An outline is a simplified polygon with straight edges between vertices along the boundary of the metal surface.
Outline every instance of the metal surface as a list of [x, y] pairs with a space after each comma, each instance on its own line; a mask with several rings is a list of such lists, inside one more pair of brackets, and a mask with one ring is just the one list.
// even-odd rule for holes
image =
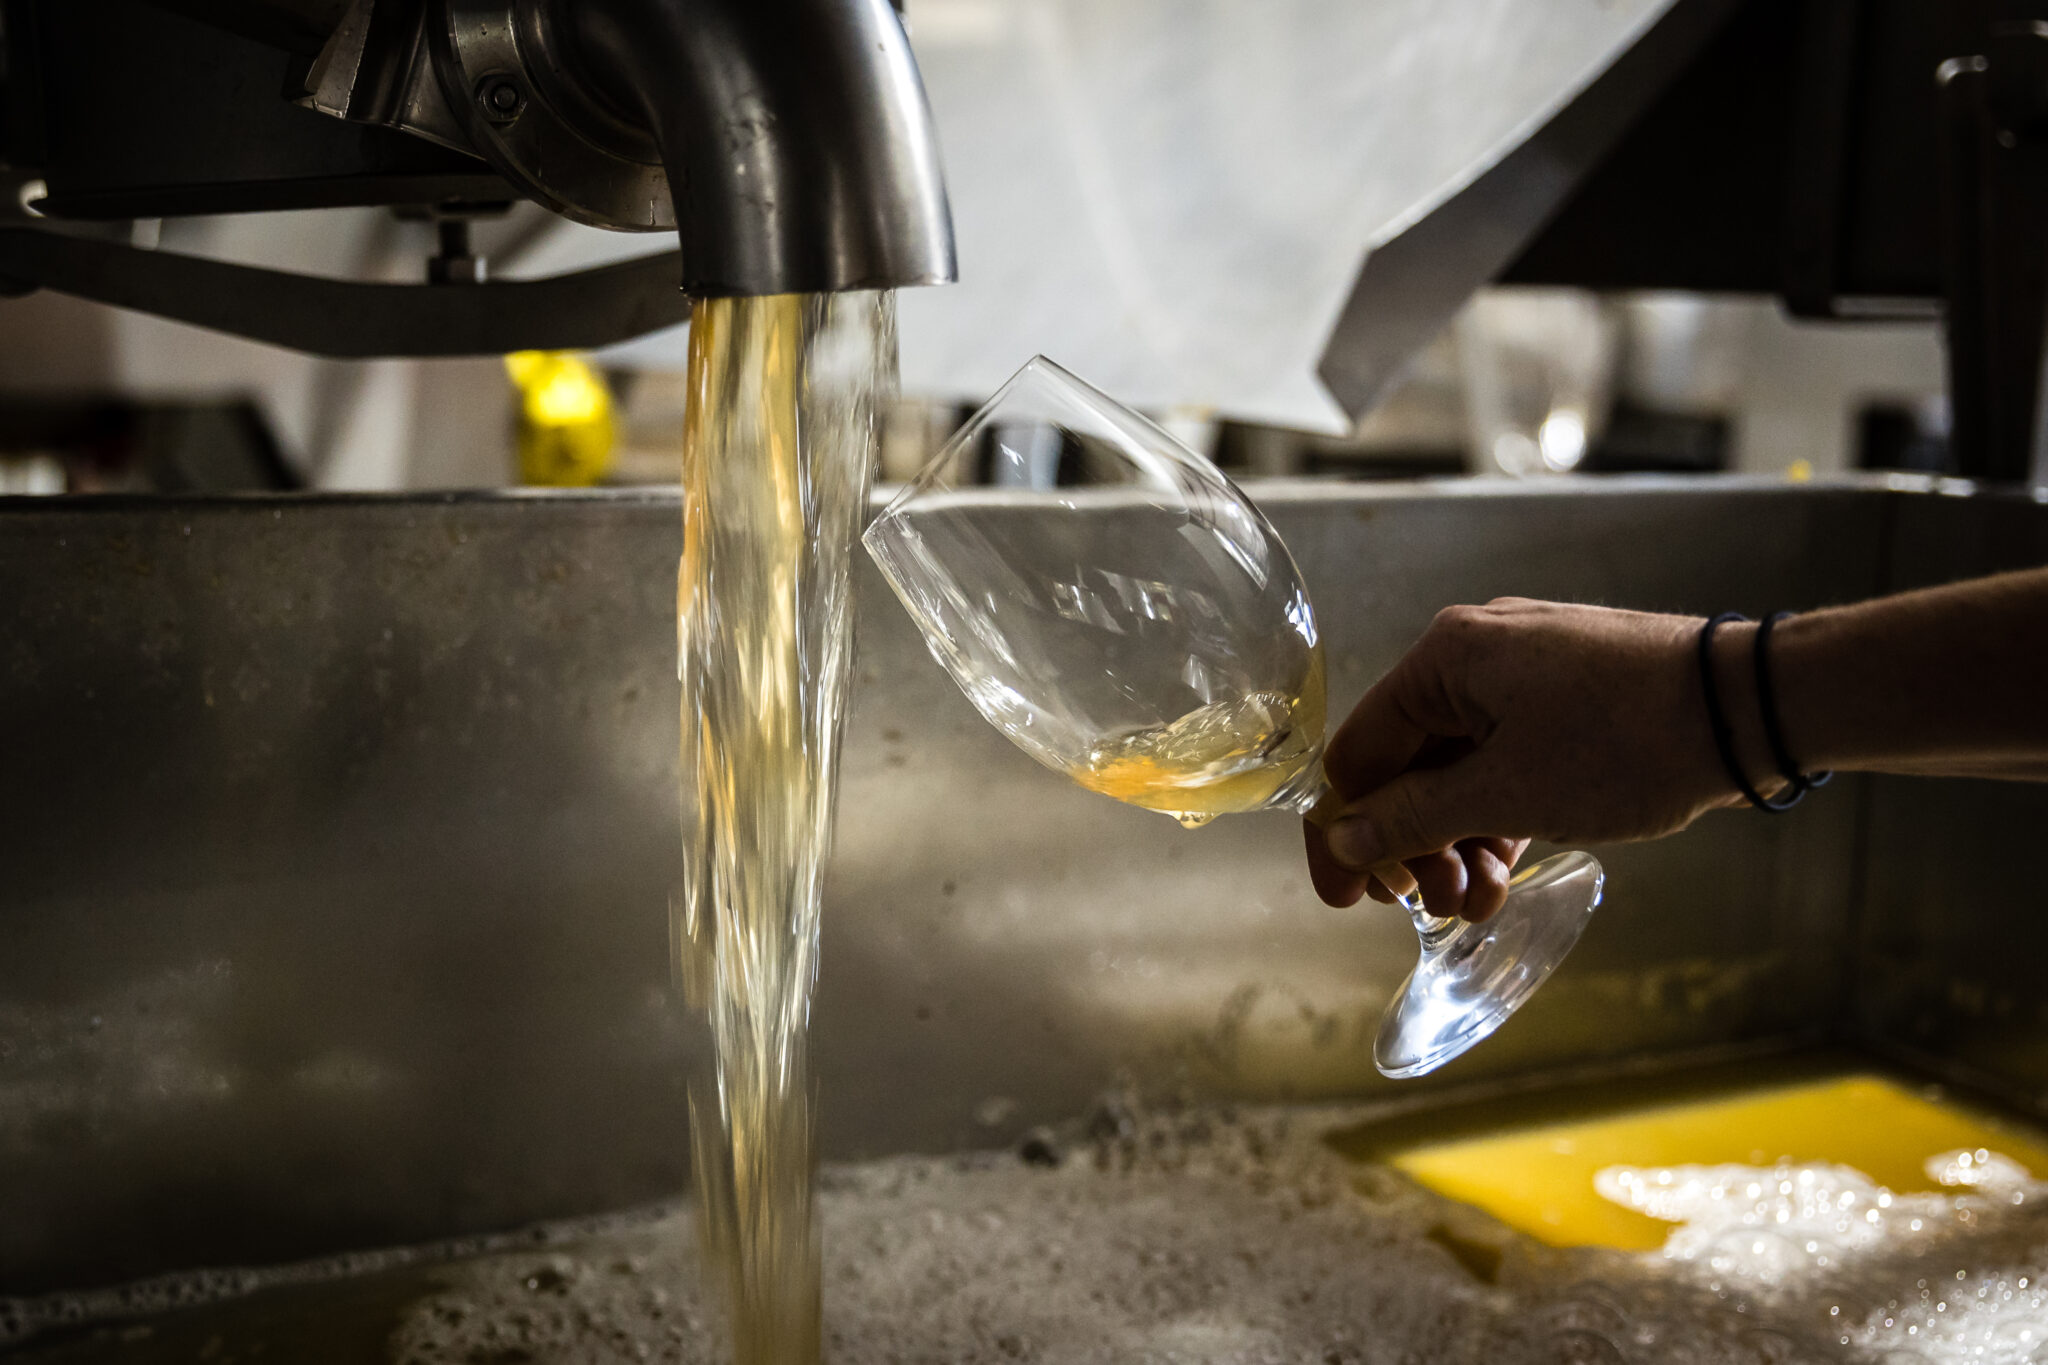
[[200, 21], [290, 51], [309, 53], [316, 52], [348, 6], [351, 0], [150, 0], [156, 7], [196, 18]]
[[[666, 0], [577, 0], [548, 10], [595, 92], [651, 130], [673, 185], [687, 185], [688, 213], [678, 214], [686, 290], [702, 296], [897, 287], [948, 282], [957, 277], [952, 226], [929, 108], [901, 21], [887, 0], [732, 0], [713, 5]], [[478, 0], [445, 0], [451, 20]]]
[[592, 348], [684, 322], [690, 299], [675, 287], [680, 260], [674, 251], [540, 280], [417, 286], [353, 281], [264, 269], [40, 229], [0, 226], [0, 281], [14, 280], [320, 355], [341, 357], [494, 355], [517, 349]]
[[[2048, 894], [2037, 853], [2048, 834], [2048, 785], [1953, 779], [1880, 778], [1871, 780], [1862, 915], [1857, 935], [1855, 1016], [1862, 1036], [1997, 1092], [2010, 1101], [2048, 1116]], [[1900, 501], [1891, 547], [1888, 587], [1905, 590], [2003, 570], [2048, 565], [2048, 506], [2034, 498], [2011, 495], [1993, 498], [1917, 497]]]
[[1787, 95], [1794, 102], [1793, 135], [1786, 150], [1786, 197], [1783, 294], [1794, 316], [1832, 317], [1840, 284], [1840, 254], [1846, 233], [1841, 218], [1849, 161], [1859, 39], [1868, 23], [1866, 0], [1807, 0], [1796, 45], [1804, 75]]
[[1943, 63], [1939, 75], [1946, 308], [1944, 318], [1952, 412], [1951, 468], [1972, 477], [2019, 481], [2031, 476], [2042, 449], [2044, 329], [2048, 323], [2048, 200], [2048, 21], [1987, 26], [1978, 51]]
[[[627, 231], [679, 231], [686, 288], [693, 294], [756, 294], [933, 284], [954, 278], [952, 231], [930, 115], [899, 16], [885, 0], [788, 0], [689, 5], [670, 0], [441, 0], [413, 7], [355, 0], [308, 76], [309, 106], [339, 117], [398, 127], [481, 154], [530, 197], [581, 223]], [[672, 185], [688, 185], [688, 214], [678, 215]]]
[[1736, 0], [1680, 0], [1573, 100], [1443, 203], [1370, 249], [1323, 352], [1317, 373], [1353, 420], [1361, 417], [1401, 379], [1413, 357], [1437, 335], [1475, 290], [1500, 274], [1567, 200], [1577, 183], [1619, 142], [1631, 123], [1705, 46], [1736, 7]]
[[0, 161], [35, 172], [49, 183], [45, 212], [65, 218], [113, 219], [327, 207], [337, 205], [508, 201], [515, 193], [483, 160], [389, 128], [322, 118], [289, 103], [284, 89], [290, 60], [284, 50], [136, 0], [98, 0], [87, 6], [48, 0], [7, 0], [6, 126], [0, 130]]
[[[668, 1196], [685, 1177], [681, 1073], [693, 1045], [669, 994], [665, 921], [676, 870], [673, 585], [680, 526], [672, 498], [647, 496], [0, 503], [0, 934], [0, 1284], [17, 1289], [447, 1235]], [[1369, 1059], [1374, 1022], [1414, 956], [1412, 931], [1387, 909], [1325, 910], [1307, 887], [1292, 819], [1247, 815], [1195, 832], [1089, 794], [1028, 761], [973, 713], [864, 565], [860, 653], [814, 1023], [828, 1155], [1006, 1142], [1028, 1125], [1075, 1113], [1116, 1077], [1255, 1098], [1393, 1094]], [[1835, 489], [1617, 486], [1590, 491], [1277, 488], [1261, 498], [1302, 563], [1329, 645], [1333, 705], [1346, 708], [1445, 604], [1513, 592], [1672, 609], [1795, 607], [1865, 594], [1875, 581], [1885, 495]], [[1787, 818], [1718, 814], [1665, 843], [1605, 849], [1609, 896], [1572, 961], [1494, 1040], [1407, 1093], [1661, 1052], [1808, 1035], [1843, 1007], [1857, 802], [1846, 778]]]
[[[578, 222], [626, 231], [669, 231], [678, 227], [668, 172], [644, 119], [622, 120], [585, 83], [577, 56], [562, 49], [558, 23], [542, 21], [536, 5], [507, 0], [447, 0], [430, 7], [426, 18], [443, 95], [470, 140], [531, 198]], [[668, 77], [644, 88], [646, 99], [669, 98], [686, 63], [670, 52]]]
[[401, 129], [462, 152], [475, 154], [463, 126], [451, 110], [434, 71], [421, 14], [415, 6], [405, 12], [376, 0], [351, 0], [303, 79], [307, 92], [293, 102], [332, 117]]
[[1501, 278], [1509, 283], [1566, 284], [1609, 290], [1670, 289], [1780, 295], [1796, 317], [1932, 317], [1942, 290], [1934, 69], [1966, 46], [1963, 5], [1929, 6], [1917, 0], [1747, 0], [1714, 40], [1643, 115]]
[[[683, 250], [656, 284], [639, 264], [527, 284], [458, 291], [309, 279], [130, 249], [37, 225], [8, 229], [0, 247], [0, 288], [13, 295], [39, 286], [328, 355], [443, 355], [605, 345], [674, 324], [685, 315], [678, 283], [694, 295], [878, 288], [943, 282], [955, 277], [952, 233], [930, 117], [899, 17], [885, 0], [787, 0], [706, 5], [670, 0], [445, 0], [413, 5], [358, 1], [334, 13], [324, 48], [299, 65], [302, 110], [278, 93], [292, 62], [258, 36], [301, 35], [316, 6], [186, 2], [166, 10], [135, 0], [82, 9], [46, 0], [7, 0], [9, 72], [0, 165], [48, 181], [41, 209], [53, 217], [118, 218], [389, 202], [453, 214], [503, 205], [516, 187], [582, 221], [619, 229], [678, 229]], [[676, 220], [670, 178], [688, 186], [689, 212]]]

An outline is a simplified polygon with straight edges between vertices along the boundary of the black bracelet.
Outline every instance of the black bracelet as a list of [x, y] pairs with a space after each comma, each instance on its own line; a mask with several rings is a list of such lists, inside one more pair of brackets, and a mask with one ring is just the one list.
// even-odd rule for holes
[[1697, 654], [1701, 682], [1709, 724], [1716, 748], [1727, 772], [1741, 794], [1756, 808], [1767, 812], [1780, 813], [1797, 804], [1805, 795], [1805, 788], [1795, 785], [1790, 796], [1778, 803], [1762, 796], [1748, 780], [1736, 755], [1731, 729], [1722, 706], [1711, 649], [1713, 635], [1720, 625], [1730, 622], [1745, 622], [1750, 619], [1738, 613], [1726, 612], [1711, 617], [1703, 624], [1697, 639]]
[[1762, 725], [1768, 746], [1780, 773], [1796, 792], [1801, 793], [1826, 784], [1832, 777], [1831, 771], [1804, 773], [1790, 754], [1782, 733], [1769, 661], [1769, 641], [1775, 624], [1792, 616], [1791, 612], [1777, 611], [1768, 614], [1760, 621], [1754, 644], [1754, 665]]

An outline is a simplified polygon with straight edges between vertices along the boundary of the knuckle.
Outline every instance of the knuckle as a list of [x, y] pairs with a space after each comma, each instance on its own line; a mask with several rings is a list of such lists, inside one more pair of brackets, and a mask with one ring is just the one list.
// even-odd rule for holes
[[1472, 859], [1468, 865], [1468, 872], [1475, 884], [1482, 885], [1490, 892], [1505, 893], [1510, 877], [1509, 870], [1504, 860], [1490, 850], [1481, 850], [1480, 854]]
[[1469, 604], [1455, 604], [1443, 608], [1436, 613], [1432, 623], [1432, 629], [1450, 633], [1463, 633], [1471, 630], [1482, 622], [1487, 609]]
[[1483, 648], [1501, 637], [1501, 632], [1514, 629], [1520, 608], [1515, 599], [1497, 599], [1485, 605], [1459, 604], [1443, 608], [1434, 617], [1428, 633], [1438, 647], [1466, 655]]
[[1426, 644], [1439, 661], [1459, 658], [1467, 653], [1481, 625], [1482, 608], [1461, 604], [1443, 608], [1434, 617], [1425, 635]]

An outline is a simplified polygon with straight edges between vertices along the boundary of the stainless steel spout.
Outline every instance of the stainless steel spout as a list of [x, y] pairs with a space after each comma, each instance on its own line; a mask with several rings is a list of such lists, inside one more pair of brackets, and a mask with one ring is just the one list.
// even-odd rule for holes
[[675, 230], [681, 239], [684, 290], [704, 296], [929, 285], [955, 279], [952, 228], [929, 109], [901, 21], [887, 0], [439, 0], [426, 25], [441, 97], [465, 127], [468, 142], [535, 198], [578, 220], [624, 230]]
[[923, 285], [952, 281], [956, 274], [952, 227], [929, 109], [901, 22], [887, 0], [558, 0], [592, 87], [650, 127], [668, 173], [689, 292], [720, 295]]

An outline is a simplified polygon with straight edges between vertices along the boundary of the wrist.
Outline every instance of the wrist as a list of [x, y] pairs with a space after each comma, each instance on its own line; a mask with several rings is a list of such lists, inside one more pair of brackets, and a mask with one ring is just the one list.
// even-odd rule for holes
[[[1735, 621], [1722, 624], [1712, 633], [1710, 661], [1721, 715], [1725, 720], [1731, 753], [1722, 754], [1716, 744], [1716, 779], [1717, 805], [1736, 806], [1747, 803], [1737, 775], [1764, 799], [1776, 799], [1790, 784], [1777, 768], [1767, 737], [1755, 665], [1759, 627], [1755, 622]], [[1771, 636], [1774, 665], [1785, 624], [1781, 624]], [[1702, 695], [1703, 710], [1708, 704]], [[1703, 718], [1703, 727], [1712, 723]]]
[[1851, 738], [1863, 722], [1824, 687], [1832, 657], [1844, 647], [1843, 614], [1836, 610], [1792, 616], [1778, 625], [1770, 637], [1771, 661], [1778, 714], [1785, 748], [1805, 772], [1853, 768], [1857, 758]]

